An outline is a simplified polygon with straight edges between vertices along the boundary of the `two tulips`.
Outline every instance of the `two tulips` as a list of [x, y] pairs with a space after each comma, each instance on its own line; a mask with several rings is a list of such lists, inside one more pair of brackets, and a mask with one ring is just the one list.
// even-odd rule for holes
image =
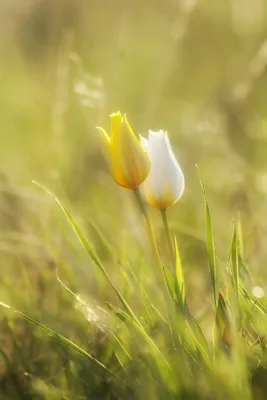
[[145, 200], [150, 204], [161, 211], [165, 210], [177, 201], [182, 194], [184, 189], [184, 176], [171, 147], [167, 133], [162, 130], [158, 132], [149, 131], [148, 140], [141, 136], [139, 141], [127, 120], [126, 116], [118, 112], [111, 115], [111, 132], [109, 136], [103, 128], [98, 128], [103, 137], [108, 149], [112, 176], [116, 183], [126, 188], [134, 190], [140, 186]]

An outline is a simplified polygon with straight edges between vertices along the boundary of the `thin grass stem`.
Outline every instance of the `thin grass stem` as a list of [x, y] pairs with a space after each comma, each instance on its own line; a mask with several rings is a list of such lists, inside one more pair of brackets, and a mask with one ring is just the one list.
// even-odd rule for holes
[[144, 217], [147, 229], [148, 235], [149, 236], [153, 251], [155, 260], [157, 264], [158, 268], [158, 272], [159, 278], [163, 280], [165, 285], [166, 285], [166, 281], [164, 276], [163, 267], [159, 252], [154, 233], [150, 220], [150, 219], [145, 206], [143, 200], [141, 196], [140, 189], [136, 187], [133, 191], [137, 200], [137, 202], [142, 213]]
[[175, 255], [174, 244], [171, 233], [168, 220], [167, 211], [166, 209], [162, 210], [161, 209], [161, 214], [165, 231], [166, 236], [170, 252], [173, 265], [175, 265]]

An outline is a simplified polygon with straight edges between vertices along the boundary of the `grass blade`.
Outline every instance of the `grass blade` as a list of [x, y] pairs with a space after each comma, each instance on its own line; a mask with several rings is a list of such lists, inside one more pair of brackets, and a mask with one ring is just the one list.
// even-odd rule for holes
[[43, 185], [35, 181], [32, 182], [53, 198], [58, 205], [69, 222], [78, 239], [90, 257], [92, 261], [96, 264], [103, 274], [115, 292], [122, 304], [125, 309], [138, 324], [140, 324], [137, 318], [132, 310], [124, 298], [117, 289], [112, 282], [105, 268], [96, 253], [92, 246], [87, 239], [80, 228], [77, 224], [72, 216], [69, 211], [65, 208], [57, 197], [47, 188]]
[[179, 303], [184, 306], [185, 300], [185, 291], [184, 278], [181, 264], [179, 251], [177, 241], [175, 237], [174, 236], [175, 256], [175, 289], [177, 298]]
[[177, 301], [177, 299], [175, 289], [175, 285], [174, 280], [172, 275], [167, 267], [163, 265], [163, 270], [165, 278], [166, 283], [170, 294], [173, 300], [176, 301]]
[[0, 302], [0, 306], [1, 306], [19, 315], [23, 318], [27, 320], [37, 326], [38, 326], [49, 335], [55, 337], [62, 343], [66, 345], [77, 353], [91, 362], [92, 362], [100, 367], [122, 383], [127, 386], [129, 386], [128, 384], [119, 378], [116, 374], [95, 358], [79, 346], [62, 335], [57, 333], [52, 329], [44, 325], [38, 321], [24, 313], [7, 304]]
[[214, 299], [215, 307], [217, 303], [217, 297], [216, 276], [216, 272], [215, 251], [214, 240], [212, 224], [211, 219], [210, 209], [203, 180], [199, 168], [196, 164], [196, 168], [200, 182], [204, 197], [205, 205], [205, 209], [206, 231], [206, 243], [208, 254], [210, 270], [211, 283], [212, 285]]
[[219, 296], [216, 312], [214, 330], [213, 334], [214, 349], [219, 351], [219, 348], [224, 348], [225, 344], [229, 349], [232, 345], [231, 330], [231, 325], [229, 315], [229, 310], [226, 302], [222, 294], [220, 292], [218, 298]]
[[238, 247], [237, 234], [236, 225], [234, 222], [232, 239], [231, 243], [230, 250], [231, 263], [232, 267], [233, 281], [235, 290], [237, 297], [238, 300], [239, 296], [239, 268], [238, 251]]
[[167, 367], [171, 370], [171, 366], [170, 365], [155, 343], [151, 337], [146, 333], [144, 329], [131, 318], [128, 314], [116, 307], [109, 303], [108, 302], [108, 306], [112, 312], [114, 312], [117, 316], [122, 322], [123, 323], [128, 323], [134, 327], [151, 347], [160, 357], [164, 362]]

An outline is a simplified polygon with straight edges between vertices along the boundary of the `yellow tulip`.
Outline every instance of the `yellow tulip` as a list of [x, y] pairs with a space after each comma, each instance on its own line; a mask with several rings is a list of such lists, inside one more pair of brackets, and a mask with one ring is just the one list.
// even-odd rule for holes
[[110, 115], [111, 121], [111, 132], [110, 137], [103, 128], [97, 128], [101, 134], [108, 148], [110, 160], [110, 165], [113, 178], [115, 182], [124, 187], [129, 189], [133, 189], [137, 187], [145, 180], [149, 173], [150, 167], [150, 162], [147, 154], [140, 144], [127, 120], [126, 114], [122, 115], [119, 111]]

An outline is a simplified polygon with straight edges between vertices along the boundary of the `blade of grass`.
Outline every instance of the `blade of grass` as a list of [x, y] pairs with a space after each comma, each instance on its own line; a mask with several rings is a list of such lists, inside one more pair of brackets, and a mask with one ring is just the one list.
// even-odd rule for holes
[[168, 289], [169, 292], [174, 301], [178, 302], [177, 301], [177, 299], [175, 289], [175, 283], [173, 277], [171, 273], [167, 267], [163, 265], [163, 270], [166, 282]]
[[124, 298], [120, 293], [112, 282], [105, 268], [96, 253], [92, 246], [87, 239], [80, 228], [77, 224], [72, 216], [69, 211], [65, 208], [57, 197], [47, 188], [43, 185], [35, 181], [32, 182], [45, 192], [54, 199], [54, 200], [58, 205], [69, 222], [77, 237], [91, 259], [98, 267], [103, 274], [118, 297], [126, 311], [127, 311], [138, 324], [140, 324], [136, 316]]
[[[118, 343], [127, 356], [127, 357], [131, 359], [131, 357], [125, 347], [121, 341], [112, 331], [108, 329], [106, 325], [101, 321], [101, 325], [100, 326], [98, 321], [95, 321], [95, 324], [99, 326], [101, 330], [102, 329], [105, 328], [116, 342]], [[56, 273], [57, 279], [64, 289], [73, 297], [75, 301], [79, 303], [86, 304], [86, 302], [79, 297], [81, 296], [76, 295], [72, 290], [68, 288], [60, 278], [58, 274], [58, 272], [56, 269]]]
[[237, 307], [239, 303], [239, 271], [238, 252], [238, 247], [237, 236], [236, 225], [234, 222], [233, 228], [233, 232], [231, 244], [230, 249], [230, 253], [232, 269], [234, 287], [237, 301]]
[[156, 352], [161, 358], [164, 362], [167, 367], [171, 370], [171, 366], [170, 365], [153, 340], [145, 331], [142, 327], [138, 324], [125, 312], [109, 303], [107, 303], [108, 306], [112, 312], [114, 312], [123, 323], [128, 323], [134, 327], [142, 336], [145, 340]]
[[107, 253], [111, 256], [113, 260], [119, 263], [120, 263], [119, 257], [116, 253], [116, 252], [112, 247], [112, 246], [107, 239], [104, 234], [101, 230], [100, 227], [98, 227], [96, 223], [95, 223], [91, 220], [88, 221], [88, 222], [90, 226], [93, 230], [95, 234], [96, 234]]
[[52, 329], [44, 325], [38, 321], [24, 313], [13, 307], [5, 303], [0, 302], [0, 306], [5, 308], [17, 314], [26, 320], [39, 327], [49, 335], [54, 337], [58, 339], [62, 343], [66, 345], [80, 355], [91, 362], [97, 365], [118, 380], [125, 385], [129, 387], [127, 383], [121, 379], [112, 371], [94, 357], [87, 352], [79, 346], [62, 335], [56, 332]]
[[214, 350], [217, 350], [224, 345], [231, 347], [231, 332], [230, 325], [229, 310], [226, 302], [222, 294], [220, 292], [218, 297], [219, 297], [217, 305], [215, 320], [214, 330], [213, 335], [213, 340]]
[[211, 219], [210, 209], [203, 180], [199, 168], [196, 164], [196, 168], [201, 186], [204, 197], [205, 205], [205, 209], [206, 231], [206, 243], [208, 254], [210, 270], [211, 284], [212, 284], [213, 294], [215, 306], [216, 306], [217, 302], [216, 272], [215, 251], [214, 241], [213, 230]]
[[162, 282], [163, 286], [163, 290], [165, 286], [166, 288], [166, 283], [163, 270], [163, 266], [159, 252], [158, 246], [156, 240], [153, 228], [152, 227], [148, 213], [145, 205], [139, 188], [134, 188], [133, 192], [137, 201], [137, 203], [141, 212], [143, 215], [146, 224], [148, 235], [149, 236], [152, 247], [154, 254], [155, 260], [158, 268], [157, 273], [158, 271], [158, 277]]
[[251, 280], [251, 275], [249, 269], [244, 261], [244, 252], [243, 235], [243, 231], [240, 213], [238, 213], [236, 225], [237, 245], [238, 253], [239, 271], [239, 275], [242, 279], [242, 277], [247, 278]]
[[172, 262], [175, 264], [175, 251], [174, 247], [173, 238], [170, 230], [169, 223], [168, 219], [167, 210], [161, 210], [161, 214], [165, 232], [169, 249]]
[[[184, 345], [187, 344], [190, 349], [189, 337], [194, 344], [194, 345], [199, 355], [201, 355], [202, 359], [205, 360], [206, 365], [210, 365], [210, 361], [208, 346], [206, 339], [203, 333], [201, 328], [189, 309], [185, 302], [182, 303], [178, 301], [177, 296], [176, 285], [174, 280], [169, 270], [164, 266], [163, 268], [167, 285], [171, 296], [175, 302], [178, 307], [177, 311], [176, 320], [176, 331], [180, 337], [181, 341], [180, 343]], [[179, 295], [181, 299], [181, 294], [179, 290]]]
[[185, 303], [185, 288], [184, 279], [181, 262], [180, 260], [180, 256], [177, 242], [176, 237], [174, 237], [175, 257], [175, 289], [177, 298], [179, 303], [184, 307]]
[[135, 283], [142, 293], [144, 297], [144, 298], [152, 309], [162, 321], [164, 321], [167, 325], [168, 323], [168, 321], [164, 317], [162, 314], [155, 306], [152, 302], [148, 294], [140, 281], [135, 274], [133, 266], [132, 266], [128, 264], [125, 266], [124, 267], [126, 272], [132, 276]]
[[242, 228], [241, 217], [239, 213], [238, 215], [236, 227], [237, 240], [238, 248], [238, 253], [241, 259], [243, 259], [244, 250], [243, 237], [243, 230]]
[[208, 345], [201, 329], [197, 322], [191, 314], [187, 320], [183, 321], [183, 326], [179, 322], [177, 328], [181, 337], [181, 342], [183, 346], [183, 350], [191, 357], [195, 360], [201, 358], [203, 367], [203, 362], [208, 368], [212, 369], [212, 362], [209, 350]]

